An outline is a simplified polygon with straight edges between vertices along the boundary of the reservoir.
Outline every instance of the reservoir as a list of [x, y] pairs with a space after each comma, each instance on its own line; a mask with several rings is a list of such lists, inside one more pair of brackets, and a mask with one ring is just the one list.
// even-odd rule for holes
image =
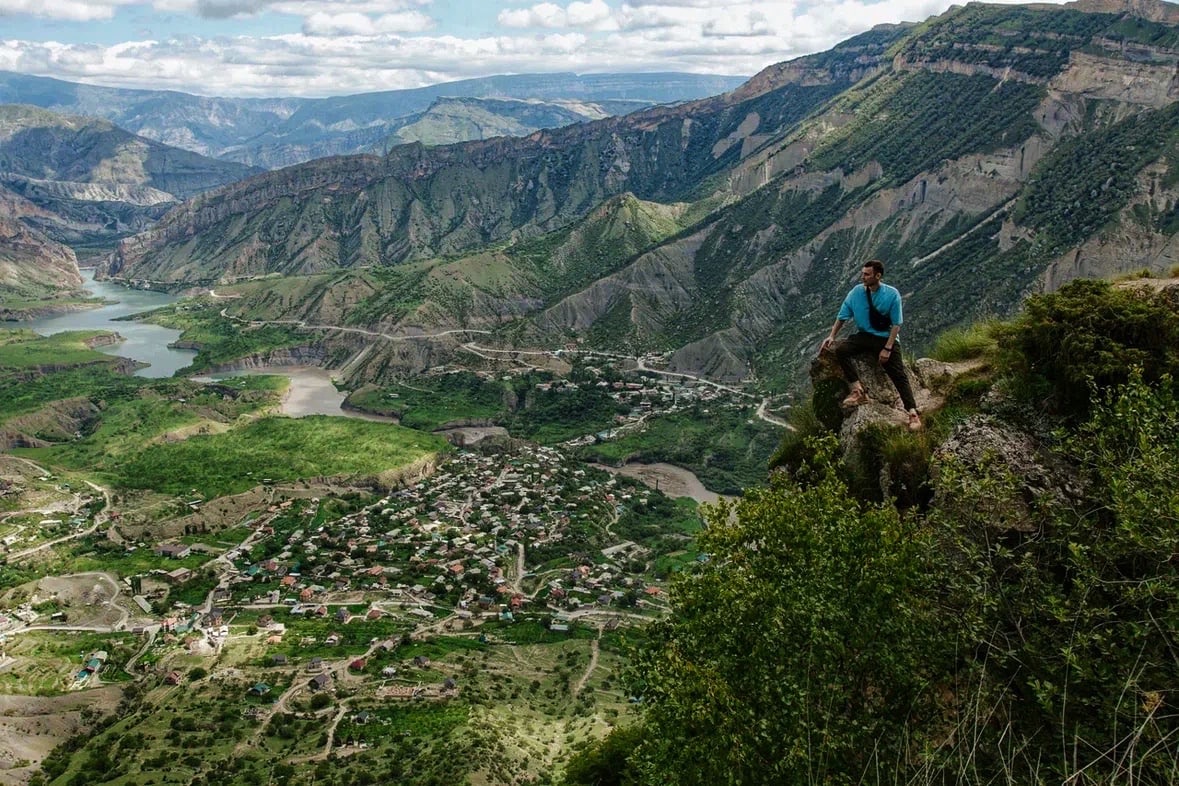
[[18, 327], [30, 329], [42, 335], [50, 335], [64, 331], [97, 329], [116, 332], [126, 339], [120, 343], [97, 350], [107, 354], [130, 358], [150, 365], [137, 371], [136, 376], [159, 378], [172, 376], [175, 371], [188, 365], [195, 355], [195, 351], [174, 349], [167, 346], [179, 337], [181, 331], [134, 321], [112, 321], [117, 318], [150, 310], [176, 302], [180, 297], [164, 293], [127, 288], [103, 281], [95, 281], [93, 269], [82, 269], [84, 288], [95, 296], [114, 303], [99, 308], [72, 312], [21, 323]]

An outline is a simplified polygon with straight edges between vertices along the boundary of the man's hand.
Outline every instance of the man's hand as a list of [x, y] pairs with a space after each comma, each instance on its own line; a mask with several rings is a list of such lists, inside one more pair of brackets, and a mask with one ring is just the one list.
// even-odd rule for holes
[[820, 354], [825, 351], [828, 351], [834, 342], [834, 338], [831, 336], [827, 336], [822, 342], [819, 349]]
[[881, 366], [885, 366], [888, 362], [891, 356], [891, 352], [888, 348], [883, 348], [878, 355], [878, 359]]

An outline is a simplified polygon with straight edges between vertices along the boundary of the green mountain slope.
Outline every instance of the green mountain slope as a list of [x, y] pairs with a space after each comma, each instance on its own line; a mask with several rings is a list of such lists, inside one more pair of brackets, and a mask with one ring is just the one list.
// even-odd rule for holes
[[[113, 276], [175, 284], [212, 283], [277, 272], [291, 274], [361, 266], [389, 267], [444, 258], [494, 259], [499, 290], [491, 299], [465, 273], [452, 278], [446, 307], [422, 311], [413, 265], [392, 274], [344, 318], [352, 325], [379, 324], [392, 311], [371, 303], [396, 303], [422, 333], [456, 324], [500, 327], [500, 341], [521, 348], [555, 348], [574, 337], [602, 349], [668, 352], [671, 370], [733, 380], [756, 377], [785, 386], [810, 356], [865, 258], [882, 257], [890, 280], [906, 293], [908, 322], [901, 339], [912, 350], [961, 320], [1010, 312], [1027, 293], [1081, 276], [1171, 267], [1179, 255], [1174, 243], [1176, 111], [1168, 85], [1179, 58], [1168, 45], [1179, 21], [1171, 5], [1103, 3], [1090, 6], [969, 6], [912, 27], [879, 28], [821, 54], [769, 68], [739, 89], [714, 99], [541, 133], [525, 139], [395, 150], [387, 157], [336, 159], [268, 175], [185, 204], [153, 230], [124, 243], [109, 267]], [[617, 245], [588, 233], [561, 234], [605, 201], [626, 191], [645, 202], [688, 203], [663, 241], [648, 246]]]
[[407, 260], [462, 253], [490, 244], [563, 228], [608, 198], [628, 191], [645, 200], [676, 201], [695, 195], [708, 178], [724, 174], [767, 135], [790, 127], [874, 66], [885, 51], [883, 41], [860, 45], [854, 40], [829, 57], [800, 60], [765, 84], [754, 83], [723, 96], [535, 134], [523, 139], [500, 139], [428, 149], [413, 145], [394, 148], [387, 157], [326, 159], [272, 173], [187, 203], [155, 228], [121, 247], [109, 271], [120, 278], [180, 283], [215, 282], [224, 278], [273, 272], [309, 273], [334, 267], [396, 264]]

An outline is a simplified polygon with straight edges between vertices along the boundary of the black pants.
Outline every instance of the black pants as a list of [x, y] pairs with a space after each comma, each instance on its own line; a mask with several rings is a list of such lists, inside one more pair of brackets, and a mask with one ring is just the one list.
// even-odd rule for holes
[[[876, 359], [887, 342], [888, 338], [861, 331], [855, 333], [842, 342], [835, 344], [834, 351], [838, 362], [848, 382], [853, 383], [858, 381], [859, 377], [854, 366], [850, 361], [851, 357], [858, 354], [870, 354]], [[906, 410], [916, 410], [916, 404], [904, 366], [899, 347], [895, 346], [884, 366], [885, 372], [896, 388]]]

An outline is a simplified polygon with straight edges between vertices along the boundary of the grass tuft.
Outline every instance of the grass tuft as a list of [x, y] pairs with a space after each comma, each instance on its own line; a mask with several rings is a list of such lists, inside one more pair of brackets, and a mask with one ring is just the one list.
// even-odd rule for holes
[[938, 338], [929, 355], [937, 360], [945, 362], [955, 362], [980, 358], [997, 350], [998, 344], [994, 334], [995, 321], [988, 321], [961, 328], [953, 329], [944, 333]]

